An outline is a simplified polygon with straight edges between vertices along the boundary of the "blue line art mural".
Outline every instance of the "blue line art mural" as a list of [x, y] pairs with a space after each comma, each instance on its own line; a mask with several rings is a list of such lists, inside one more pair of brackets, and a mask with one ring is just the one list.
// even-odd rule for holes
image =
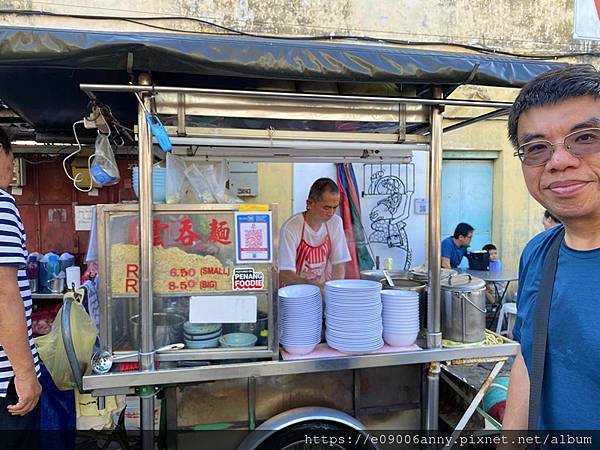
[[412, 196], [415, 190], [415, 166], [411, 163], [401, 164], [397, 163], [387, 164], [363, 164], [363, 189], [362, 196], [380, 197], [370, 211], [369, 215], [371, 232], [368, 237], [369, 244], [382, 244], [399, 250], [394, 253], [394, 267], [401, 270], [409, 270], [411, 263], [411, 251], [409, 237], [406, 228], [406, 221], [410, 216]]

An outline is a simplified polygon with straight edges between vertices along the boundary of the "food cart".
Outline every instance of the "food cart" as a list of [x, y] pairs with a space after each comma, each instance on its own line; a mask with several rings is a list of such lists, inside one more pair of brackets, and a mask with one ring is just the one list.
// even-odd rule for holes
[[[300, 429], [303, 424], [326, 423], [343, 430], [364, 428], [358, 420], [367, 411], [417, 411], [422, 429], [437, 430], [440, 365], [472, 363], [481, 360], [497, 361], [489, 380], [497, 374], [506, 358], [516, 353], [518, 344], [507, 340], [495, 345], [442, 348], [440, 309], [440, 197], [444, 106], [489, 107], [492, 111], [456, 125], [453, 129], [506, 113], [508, 103], [448, 99], [449, 94], [460, 84], [519, 87], [536, 75], [554, 66], [550, 63], [468, 54], [456, 54], [370, 45], [297, 42], [235, 37], [193, 37], [86, 33], [87, 42], [81, 43], [81, 31], [2, 29], [8, 53], [23, 51], [18, 44], [25, 39], [34, 43], [21, 58], [0, 69], [2, 82], [19, 74], [35, 89], [45, 93], [37, 99], [35, 114], [16, 88], [0, 91], [0, 98], [24, 116], [34, 118], [53, 109], [56, 97], [48, 83], [52, 81], [70, 90], [64, 101], [67, 116], [81, 117], [86, 105], [75, 91], [80, 89], [89, 99], [110, 105], [114, 115], [129, 117], [137, 105], [136, 143], [139, 160], [139, 205], [108, 205], [98, 207], [101, 290], [101, 339], [115, 353], [137, 348], [138, 370], [83, 376], [83, 387], [99, 398], [115, 394], [139, 394], [142, 430], [154, 430], [155, 392], [164, 387], [170, 406], [167, 414], [169, 427], [186, 427], [176, 409], [203, 416], [191, 403], [205, 400], [219, 421], [234, 421], [244, 414], [249, 431], [260, 421], [269, 432], [251, 435], [242, 445], [249, 449], [268, 444], [270, 439], [283, 439], [280, 431]], [[203, 251], [190, 249], [171, 256], [155, 251], [154, 225], [174, 220], [191, 228], [212, 219], [229, 227], [231, 242], [236, 240], [235, 218], [245, 210], [238, 205], [152, 205], [153, 136], [145, 114], [163, 109], [163, 120], [171, 111], [172, 123], [165, 120], [175, 151], [211, 160], [322, 162], [408, 161], [416, 151], [428, 153], [428, 294], [426, 332], [421, 351], [355, 355], [283, 361], [279, 356], [277, 337], [277, 254], [260, 263], [237, 260], [229, 243], [210, 265], [197, 261]], [[202, 302], [220, 295], [233, 302], [238, 296], [234, 274], [239, 271], [242, 281], [250, 268], [250, 280], [263, 280], [242, 290], [243, 303], [267, 315], [268, 340], [258, 347], [239, 349], [187, 349], [156, 353], [155, 325], [162, 315], [198, 314], [204, 322]], [[325, 132], [312, 129], [281, 131], [270, 126], [241, 131], [232, 126], [213, 129], [191, 125], [190, 112], [193, 108], [219, 110], [247, 108], [249, 117], [263, 118], [265, 110], [285, 111], [283, 118], [293, 121], [299, 109], [309, 111], [317, 121], [332, 119], [360, 122], [396, 122], [393, 133]], [[347, 83], [396, 83], [410, 87], [387, 95], [283, 92], [277, 82], [265, 90], [266, 80]], [[471, 404], [456, 428], [459, 434], [485, 392], [485, 387]], [[64, 54], [48, 55], [47, 36], [64, 43]], [[253, 215], [276, 214], [277, 205], [267, 205], [266, 210], [245, 209]], [[186, 298], [172, 312], [162, 298]], [[46, 80], [26, 68], [40, 64], [48, 71]], [[287, 400], [269, 406], [269, 397], [283, 392]], [[143, 433], [143, 448], [154, 448], [152, 435]], [[176, 387], [197, 386], [199, 390], [177, 395]], [[221, 412], [216, 398], [221, 398], [232, 418]], [[216, 278], [203, 286], [201, 271]], [[414, 415], [404, 423], [414, 430]], [[380, 400], [392, 395], [394, 406]], [[66, 77], [68, 70], [76, 70], [77, 77]], [[270, 247], [276, 249], [276, 229]], [[243, 311], [235, 309], [244, 323]], [[136, 83], [123, 82], [130, 76]]]

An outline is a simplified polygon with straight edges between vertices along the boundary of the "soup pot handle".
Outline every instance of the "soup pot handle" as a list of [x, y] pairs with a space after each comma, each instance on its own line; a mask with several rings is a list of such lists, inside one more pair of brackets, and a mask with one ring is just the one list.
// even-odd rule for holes
[[486, 311], [484, 307], [484, 309], [482, 309], [477, 305], [472, 302], [469, 297], [468, 297], [463, 293], [461, 293], [460, 296], [469, 303], [480, 312], [484, 313], [485, 315]]

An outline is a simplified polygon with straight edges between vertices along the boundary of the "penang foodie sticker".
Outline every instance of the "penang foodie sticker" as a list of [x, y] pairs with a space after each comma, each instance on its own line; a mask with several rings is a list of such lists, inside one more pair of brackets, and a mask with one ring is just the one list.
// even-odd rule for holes
[[260, 290], [264, 289], [264, 275], [262, 272], [256, 271], [252, 268], [235, 268], [233, 272], [232, 281], [232, 289], [238, 291], [247, 291]]

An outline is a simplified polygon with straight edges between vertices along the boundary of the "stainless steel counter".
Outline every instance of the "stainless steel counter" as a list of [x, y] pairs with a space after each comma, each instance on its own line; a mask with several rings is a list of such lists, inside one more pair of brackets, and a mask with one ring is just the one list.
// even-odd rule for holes
[[515, 355], [519, 344], [508, 340], [504, 344], [470, 347], [429, 349], [411, 352], [353, 356], [334, 358], [288, 361], [264, 361], [248, 363], [225, 364], [188, 368], [179, 368], [149, 371], [136, 371], [84, 376], [83, 383], [85, 390], [102, 390], [101, 395], [107, 395], [113, 389], [117, 392], [123, 392], [124, 389], [147, 385], [169, 385], [231, 379], [333, 371], [412, 364], [423, 364], [433, 362], [500, 357]]

